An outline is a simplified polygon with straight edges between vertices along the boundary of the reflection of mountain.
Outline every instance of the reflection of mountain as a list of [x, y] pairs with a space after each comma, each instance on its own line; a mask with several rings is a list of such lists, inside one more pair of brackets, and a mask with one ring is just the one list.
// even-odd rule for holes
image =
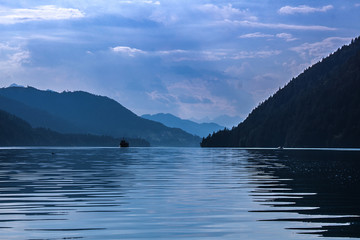
[[65, 92], [59, 93], [51, 91], [43, 91], [30, 87], [10, 87], [0, 89], [0, 109], [15, 115], [30, 123], [34, 127], [41, 127], [48, 128], [63, 133], [78, 133], [85, 134], [106, 135], [118, 138], [139, 138], [146, 139], [153, 146], [199, 146], [200, 138], [187, 133], [179, 129], [167, 127], [160, 123], [141, 118], [115, 101], [109, 98], [80, 91], [74, 92]]
[[166, 126], [174, 128], [179, 128], [187, 132], [201, 137], [205, 137], [214, 132], [225, 128], [215, 123], [198, 123], [188, 120], [182, 119], [171, 114], [168, 114], [160, 113], [152, 115], [148, 114], [142, 115], [143, 118], [159, 122], [165, 125]]
[[[292, 229], [300, 232], [298, 233], [309, 233], [329, 237], [360, 237], [360, 189], [358, 185], [360, 181], [360, 161], [360, 152], [332, 151], [285, 151], [280, 152], [252, 151], [253, 157], [250, 163], [250, 171], [253, 171], [253, 184], [258, 187], [252, 194], [255, 201], [260, 201], [264, 206], [264, 210], [256, 210], [256, 212], [262, 212], [293, 213], [298, 215], [277, 219], [262, 219], [268, 221], [301, 222], [321, 225], [321, 227], [302, 227]], [[257, 159], [256, 155], [263, 156]]]

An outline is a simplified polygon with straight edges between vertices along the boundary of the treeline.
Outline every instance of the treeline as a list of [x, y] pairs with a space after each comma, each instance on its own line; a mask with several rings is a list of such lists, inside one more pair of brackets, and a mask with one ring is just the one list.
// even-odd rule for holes
[[360, 37], [352, 41], [350, 45], [345, 46], [307, 69], [297, 77], [293, 79], [282, 89], [255, 108], [243, 122], [231, 130], [223, 130], [208, 136], [202, 140], [201, 147], [276, 147], [280, 146], [291, 147], [360, 147], [360, 59]]

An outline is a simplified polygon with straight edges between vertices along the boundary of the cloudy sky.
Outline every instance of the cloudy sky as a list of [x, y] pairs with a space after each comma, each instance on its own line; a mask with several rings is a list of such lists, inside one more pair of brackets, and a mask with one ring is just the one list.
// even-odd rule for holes
[[309, 66], [360, 35], [360, 0], [297, 1], [269, 0], [238, 1], [208, 0], [56, 0], [49, 1], [36, 0], [0, 0], [0, 88], [14, 83], [59, 91], [83, 90], [113, 98], [137, 114], [165, 112], [174, 114], [183, 118], [213, 118], [223, 115], [246, 117], [251, 109]]

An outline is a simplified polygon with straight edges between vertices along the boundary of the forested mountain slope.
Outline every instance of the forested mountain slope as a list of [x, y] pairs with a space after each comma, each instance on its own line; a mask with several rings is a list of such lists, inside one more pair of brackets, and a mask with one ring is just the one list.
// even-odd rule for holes
[[291, 147], [360, 147], [360, 38], [356, 38], [351, 44], [343, 47], [321, 61], [315, 64], [293, 79], [285, 86], [252, 111], [246, 119], [236, 127], [231, 130], [220, 131], [202, 140], [201, 146], [206, 147], [276, 147], [280, 146]]
[[[19, 118], [7, 112], [0, 110], [0, 146], [98, 146], [115, 147], [119, 146], [120, 140], [112, 137], [91, 135], [87, 134], [63, 134], [43, 128], [32, 128], [30, 124]], [[126, 139], [130, 142], [131, 146], [149, 146], [149, 143], [140, 139]]]

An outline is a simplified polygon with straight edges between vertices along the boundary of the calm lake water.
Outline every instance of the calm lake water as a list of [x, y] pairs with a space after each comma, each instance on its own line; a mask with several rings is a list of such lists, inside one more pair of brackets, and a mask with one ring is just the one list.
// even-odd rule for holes
[[290, 150], [267, 150], [176, 148], [48, 148], [4, 149], [0, 150], [0, 239], [175, 239], [311, 239], [329, 237], [333, 239], [360, 238], [360, 151]]

